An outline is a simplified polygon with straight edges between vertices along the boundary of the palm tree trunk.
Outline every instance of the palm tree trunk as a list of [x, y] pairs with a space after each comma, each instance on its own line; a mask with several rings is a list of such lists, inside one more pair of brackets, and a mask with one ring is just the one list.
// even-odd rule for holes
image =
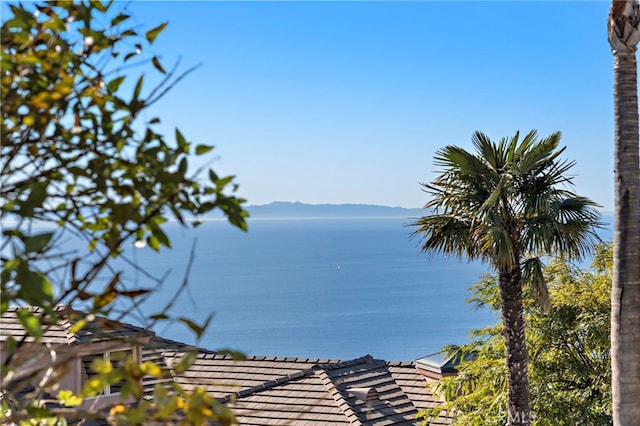
[[614, 75], [615, 121], [614, 173], [615, 185], [614, 238], [614, 271], [612, 293], [611, 335], [612, 345], [612, 386], [614, 425], [636, 425], [640, 418], [640, 193], [638, 111], [636, 59], [634, 55], [615, 55]]
[[508, 270], [504, 270], [499, 272], [499, 284], [503, 323], [503, 332], [506, 344], [508, 377], [508, 393], [507, 397], [508, 413], [508, 426], [521, 426], [530, 425], [530, 399], [528, 377], [528, 356], [525, 337], [525, 328], [522, 292], [521, 273], [519, 266]]
[[612, 290], [611, 333], [612, 355], [612, 412], [615, 426], [637, 425], [640, 418], [640, 165], [636, 51], [639, 34], [640, 15], [637, 1], [613, 1], [609, 18], [609, 36], [614, 58], [614, 104], [615, 126], [614, 167], [615, 200], [614, 223], [614, 270]]

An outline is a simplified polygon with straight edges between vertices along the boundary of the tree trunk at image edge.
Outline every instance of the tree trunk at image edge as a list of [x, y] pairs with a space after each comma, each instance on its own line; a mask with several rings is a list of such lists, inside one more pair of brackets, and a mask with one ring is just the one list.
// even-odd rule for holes
[[530, 425], [530, 400], [528, 376], [528, 356], [525, 337], [525, 325], [523, 313], [523, 305], [521, 275], [520, 267], [507, 271], [500, 271], [499, 276], [499, 284], [503, 323], [503, 334], [505, 338], [508, 376], [508, 393], [507, 397], [508, 415], [508, 425], [519, 426]]
[[614, 268], [611, 305], [612, 405], [614, 425], [620, 426], [640, 425], [640, 174], [636, 51], [638, 42], [640, 17], [638, 2], [634, 1], [612, 1], [608, 28], [609, 38], [614, 58], [614, 104], [615, 126], [614, 165], [615, 202], [614, 221]]

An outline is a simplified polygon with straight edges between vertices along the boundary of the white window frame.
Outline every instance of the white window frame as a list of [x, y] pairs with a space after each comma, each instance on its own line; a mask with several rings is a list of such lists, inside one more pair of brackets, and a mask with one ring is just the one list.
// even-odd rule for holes
[[[96, 374], [90, 368], [94, 358], [102, 357], [102, 358], [111, 361], [111, 353], [124, 352], [128, 353], [122, 360], [126, 359], [130, 356], [135, 360], [137, 360], [137, 353], [136, 348], [129, 347], [125, 348], [121, 348], [91, 353], [86, 353], [80, 356], [80, 367], [81, 371], [80, 378], [80, 390], [88, 380]], [[120, 395], [121, 391], [112, 391], [112, 387], [119, 386], [121, 387], [125, 380], [123, 379], [120, 383], [110, 384], [103, 389], [104, 390], [95, 397]], [[85, 358], [92, 358], [87, 365], [86, 363]]]

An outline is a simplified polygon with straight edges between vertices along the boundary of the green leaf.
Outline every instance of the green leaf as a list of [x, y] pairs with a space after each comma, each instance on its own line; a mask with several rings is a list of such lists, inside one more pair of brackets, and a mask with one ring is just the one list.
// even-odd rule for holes
[[207, 153], [214, 149], [214, 147], [213, 146], [203, 145], [197, 145], [195, 151], [196, 155], [202, 155]]
[[183, 157], [180, 161], [178, 167], [178, 173], [183, 176], [186, 174], [188, 165], [188, 162], [186, 157]]
[[88, 322], [86, 318], [83, 318], [78, 321], [71, 327], [70, 332], [72, 334], [76, 334], [86, 326]]
[[119, 293], [116, 287], [120, 280], [120, 273], [116, 273], [107, 286], [104, 292], [94, 297], [94, 308], [99, 309], [111, 303], [115, 300]]
[[50, 29], [56, 32], [62, 32], [66, 31], [66, 26], [65, 22], [58, 17], [54, 16], [49, 20], [43, 23], [43, 27]]
[[99, 295], [94, 297], [94, 309], [100, 309], [105, 306], [111, 303], [117, 298], [118, 292], [114, 289], [110, 289]]
[[184, 218], [182, 216], [180, 212], [174, 205], [170, 205], [169, 207], [172, 212], [174, 215], [174, 216], [179, 223], [183, 225], [185, 224]]
[[102, 2], [101, 0], [90, 0], [90, 4], [94, 7], [101, 12], [106, 12], [107, 8]]
[[138, 80], [135, 87], [133, 96], [132, 103], [138, 99], [139, 98], [143, 83], [144, 79], [144, 75], [141, 75]]
[[176, 141], [181, 152], [188, 152], [189, 147], [189, 143], [186, 140], [183, 135], [178, 128], [176, 128], [175, 133]]
[[15, 15], [15, 19], [20, 21], [25, 26], [23, 27], [32, 26], [32, 28], [35, 24], [35, 19], [32, 13], [29, 13], [27, 10], [20, 6], [11, 5], [9, 6], [14, 15]]
[[156, 252], [160, 250], [160, 243], [158, 239], [155, 235], [152, 235], [147, 238], [147, 242], [150, 248], [151, 248]]
[[122, 76], [115, 78], [108, 83], [107, 86], [107, 91], [110, 93], [115, 93], [124, 81], [126, 77], [125, 76]]
[[230, 176], [225, 176], [224, 178], [220, 178], [216, 183], [216, 184], [218, 187], [219, 188], [223, 188], [233, 181], [233, 179], [236, 177], [232, 175], [228, 175]]
[[158, 242], [166, 247], [171, 248], [171, 241], [161, 228], [155, 226], [152, 230], [152, 234], [157, 238]]
[[191, 351], [185, 354], [179, 362], [174, 368], [175, 373], [179, 375], [183, 373], [192, 365], [195, 360], [197, 356], [197, 352]]
[[162, 73], [162, 74], [166, 74], [166, 72], [165, 70], [160, 63], [156, 55], [152, 59], [152, 63], [156, 69]]
[[51, 240], [54, 234], [53, 232], [46, 232], [48, 233], [43, 233], [35, 235], [26, 239], [25, 244], [25, 253], [39, 252], [43, 250]]
[[124, 62], [128, 61], [129, 59], [139, 54], [135, 51], [134, 51], [126, 54], [123, 61]]
[[3, 353], [4, 356], [10, 356], [16, 353], [17, 351], [17, 343], [16, 339], [12, 336], [8, 336], [4, 342]]
[[[3, 23], [3, 26], [7, 28], [13, 28], [28, 29], [29, 26], [25, 21], [15, 17], [13, 19], [7, 20], [7, 21]], [[17, 33], [15, 34], [19, 34], [21, 33]]]
[[120, 291], [120, 295], [126, 297], [133, 299], [149, 293], [153, 290], [148, 289], [144, 289], [142, 288], [140, 289], [130, 290]]
[[27, 263], [23, 262], [17, 267], [16, 282], [20, 285], [20, 289], [18, 293], [18, 297], [23, 299], [28, 303], [35, 306], [46, 306], [52, 302], [53, 298], [53, 287], [51, 283], [43, 273], [30, 270]]
[[75, 396], [71, 390], [62, 390], [58, 392], [57, 399], [66, 407], [73, 407], [78, 406], [83, 403], [83, 398], [79, 396]]
[[71, 166], [66, 170], [74, 176], [77, 176], [90, 177], [90, 173], [86, 169], [79, 167], [75, 166]]
[[150, 318], [157, 321], [162, 320], [170, 319], [170, 318], [167, 314], [163, 313], [156, 313], [158, 314], [151, 315]]
[[23, 238], [24, 236], [24, 234], [18, 229], [14, 229], [16, 228], [12, 229], [4, 229], [2, 232], [3, 235], [9, 237], [16, 237]]
[[113, 18], [111, 22], [111, 26], [115, 26], [126, 20], [130, 18], [130, 15], [127, 15], [123, 13], [121, 13], [114, 18]]
[[[42, 406], [36, 405], [33, 400], [30, 405], [26, 407], [26, 411], [29, 416], [33, 419], [38, 419], [42, 421], [35, 424], [43, 424], [46, 426], [53, 426], [52, 424], [44, 420], [52, 419], [53, 413], [48, 409]], [[20, 425], [31, 425], [32, 423], [25, 420], [21, 420]]]
[[184, 317], [181, 317], [177, 319], [186, 325], [199, 337], [203, 332], [204, 331], [202, 327], [196, 323], [194, 321]]
[[48, 183], [46, 182], [39, 182], [31, 185], [31, 191], [26, 201], [20, 203], [21, 205], [21, 215], [28, 217], [32, 217], [35, 209], [42, 206], [47, 194], [46, 187], [47, 189]]
[[42, 338], [43, 334], [41, 325], [40, 321], [29, 309], [22, 308], [17, 311], [17, 317], [19, 321], [24, 328], [27, 333], [37, 338]]
[[164, 22], [158, 26], [146, 32], [145, 36], [149, 43], [153, 43], [156, 38], [166, 27], [168, 23]]
[[209, 315], [206, 320], [202, 325], [199, 325], [192, 320], [188, 318], [184, 317], [179, 317], [178, 320], [186, 325], [196, 334], [197, 338], [200, 338], [208, 326], [213, 316]]
[[163, 371], [159, 365], [154, 363], [150, 361], [145, 361], [140, 367], [142, 371], [145, 375], [157, 378], [161, 378], [165, 375]]

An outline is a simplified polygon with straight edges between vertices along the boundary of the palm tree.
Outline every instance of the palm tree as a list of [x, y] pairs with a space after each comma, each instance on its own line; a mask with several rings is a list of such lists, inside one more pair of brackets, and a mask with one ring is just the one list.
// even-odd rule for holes
[[595, 203], [568, 190], [572, 178], [565, 174], [575, 163], [558, 159], [565, 148], [558, 149], [561, 136], [559, 131], [541, 140], [534, 129], [519, 142], [519, 133], [496, 144], [481, 132], [475, 132], [472, 139], [476, 154], [455, 146], [446, 146], [436, 153], [435, 164], [444, 170], [431, 184], [423, 184], [424, 190], [432, 197], [424, 208], [433, 209], [432, 213], [417, 220], [414, 236], [422, 236], [422, 249], [487, 261], [498, 272], [503, 330], [507, 350], [508, 390], [508, 425], [530, 425], [530, 399], [528, 387], [528, 356], [525, 341], [525, 328], [522, 291], [523, 282], [536, 283], [539, 295], [545, 295], [546, 288], [541, 277], [540, 255], [560, 254], [569, 258], [578, 258], [589, 252], [593, 242], [598, 239], [594, 229], [599, 225], [599, 214]]
[[637, 1], [612, 1], [608, 23], [608, 36], [614, 59], [614, 109], [615, 123], [614, 168], [615, 203], [614, 208], [614, 270], [612, 290], [611, 333], [612, 357], [612, 405], [614, 425], [637, 425], [640, 418], [640, 174], [636, 52], [640, 34], [640, 13]]

